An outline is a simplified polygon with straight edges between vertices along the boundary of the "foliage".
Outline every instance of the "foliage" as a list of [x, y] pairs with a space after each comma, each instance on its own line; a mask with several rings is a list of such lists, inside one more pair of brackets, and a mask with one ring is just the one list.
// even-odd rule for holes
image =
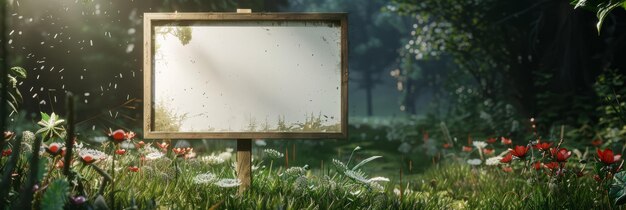
[[583, 8], [591, 10], [595, 12], [598, 19], [596, 26], [598, 33], [600, 33], [602, 25], [607, 15], [614, 9], [620, 7], [626, 10], [626, 0], [572, 0], [570, 4], [575, 5], [575, 8]]
[[10, 87], [7, 91], [9, 98], [7, 98], [7, 103], [11, 109], [11, 113], [9, 117], [18, 112], [18, 108], [23, 99], [22, 95], [18, 88], [18, 79], [27, 79], [27, 73], [25, 69], [21, 67], [16, 66], [9, 69], [7, 76], [8, 77], [7, 81], [9, 82], [8, 86], [2, 86], [5, 87]]
[[55, 179], [48, 187], [48, 188], [43, 195], [42, 201], [41, 202], [45, 205], [42, 205], [42, 209], [47, 210], [60, 210], [64, 209], [64, 206], [67, 201], [68, 194], [69, 190], [69, 183], [64, 179]]

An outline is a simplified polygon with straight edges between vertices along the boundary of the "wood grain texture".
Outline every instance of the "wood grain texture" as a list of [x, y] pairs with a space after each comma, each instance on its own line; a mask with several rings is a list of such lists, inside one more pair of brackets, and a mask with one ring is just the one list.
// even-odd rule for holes
[[243, 194], [250, 187], [252, 183], [251, 159], [252, 143], [252, 139], [237, 139], [237, 173], [238, 179], [242, 182], [238, 189], [239, 194]]

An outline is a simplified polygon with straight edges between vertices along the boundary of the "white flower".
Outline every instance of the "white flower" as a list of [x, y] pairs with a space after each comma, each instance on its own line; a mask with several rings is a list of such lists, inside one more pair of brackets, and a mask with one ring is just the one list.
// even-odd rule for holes
[[285, 156], [281, 153], [273, 149], [266, 149], [262, 151], [264, 151], [264, 152], [269, 158], [274, 159], [281, 158]]
[[387, 178], [383, 177], [373, 177], [375, 178], [371, 178], [367, 181], [372, 182], [383, 181], [387, 182], [391, 181]]
[[222, 179], [214, 183], [214, 184], [220, 187], [225, 188], [237, 187], [237, 186], [241, 185], [241, 181], [238, 179]]
[[488, 158], [486, 161], [486, 165], [487, 165], [491, 166], [500, 164], [500, 160], [503, 158], [499, 156], [495, 156], [495, 157]]
[[259, 139], [255, 141], [255, 144], [258, 146], [262, 147], [267, 145], [266, 141], [262, 139]]
[[82, 157], [90, 156], [92, 158], [96, 160], [102, 160], [107, 158], [109, 156], [105, 154], [105, 153], [98, 150], [90, 149], [81, 149], [78, 154]]
[[206, 173], [200, 174], [196, 176], [193, 178], [193, 182], [196, 184], [205, 184], [214, 182], [217, 178], [213, 173], [208, 172]]
[[481, 149], [485, 148], [487, 145], [487, 143], [483, 141], [474, 141], [473, 144], [476, 148], [480, 150]]
[[225, 160], [213, 155], [209, 156], [204, 156], [200, 158], [200, 160], [210, 165], [215, 165], [220, 164], [225, 162]]
[[304, 176], [308, 167], [308, 165], [303, 166], [305, 167], [291, 167], [287, 169], [281, 174], [278, 176], [285, 177], [299, 177]]
[[467, 163], [470, 165], [475, 165], [473, 166], [477, 165], [480, 165], [482, 162], [482, 160], [478, 159], [470, 159], [466, 161], [468, 162]]
[[155, 160], [163, 157], [164, 155], [163, 153], [156, 151], [158, 152], [153, 152], [146, 155], [145, 158], [148, 160]]
[[[223, 152], [219, 154], [218, 155], [217, 157], [223, 160], [230, 160], [232, 156], [232, 153], [227, 151], [225, 152]], [[231, 148], [230, 150], [232, 150]]]

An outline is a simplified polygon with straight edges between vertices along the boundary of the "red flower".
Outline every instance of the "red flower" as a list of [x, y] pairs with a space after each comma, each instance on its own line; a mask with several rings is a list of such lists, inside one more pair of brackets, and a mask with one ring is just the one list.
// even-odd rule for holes
[[46, 149], [47, 152], [54, 156], [59, 154], [62, 150], [61, 144], [57, 143], [51, 143]]
[[551, 148], [553, 149], [550, 149], [552, 156], [556, 158], [557, 162], [566, 162], [567, 160], [571, 155], [571, 151], [569, 151], [565, 148], [560, 148], [557, 152], [556, 148]]
[[188, 150], [187, 150], [184, 148], [173, 148], [172, 151], [178, 156], [182, 156], [186, 154]]
[[551, 170], [552, 170], [559, 167], [559, 166], [558, 162], [551, 162], [543, 165], [545, 166], [545, 167]]
[[503, 171], [509, 173], [507, 172], [512, 172], [513, 171], [512, 167], [506, 167], [502, 168]]
[[621, 155], [614, 155], [613, 151], [610, 149], [607, 148], [603, 151], [597, 148], [597, 153], [598, 157], [602, 163], [609, 165], [614, 163], [620, 160], [621, 159]]
[[143, 148], [145, 144], [144, 141], [140, 141], [137, 143], [135, 143], [135, 148]]
[[509, 145], [512, 144], [512, 140], [504, 137], [501, 137], [501, 143], [505, 145]]
[[124, 155], [126, 152], [126, 150], [124, 149], [119, 149], [114, 152], [119, 155]]
[[8, 156], [12, 154], [12, 149], [10, 148], [8, 149], [7, 149], [3, 151], [2, 152], [2, 156], [4, 157]]
[[601, 182], [602, 180], [600, 176], [598, 175], [594, 175], [593, 177], [597, 182]]
[[64, 162], [62, 160], [58, 160], [56, 164], [55, 165], [56, 168], [60, 168], [59, 169], [64, 167]]
[[135, 133], [131, 131], [128, 132], [124, 134], [124, 135], [126, 139], [131, 140], [136, 136], [136, 133]]
[[129, 166], [128, 169], [129, 171], [134, 172], [138, 172], [139, 171], [139, 167], [135, 166]]
[[81, 159], [86, 165], [87, 163], [87, 165], [92, 163], [96, 161], [91, 155], [85, 155], [81, 157]]
[[160, 143], [156, 143], [158, 144], [156, 145], [164, 151], [166, 151], [169, 145], [168, 143], [164, 142]]
[[502, 163], [510, 163], [512, 160], [512, 155], [510, 152], [499, 161]]
[[484, 154], [487, 155], [491, 155], [493, 154], [495, 150], [493, 149], [484, 148], [483, 151]]
[[591, 144], [596, 147], [600, 146], [602, 143], [603, 143], [601, 139], [595, 139], [591, 141]]
[[443, 146], [444, 149], [447, 149], [452, 147], [451, 144], [447, 143], [444, 143]]
[[511, 150], [511, 154], [521, 159], [525, 158], [526, 155], [529, 149], [529, 147], [527, 146], [516, 145], [513, 150], [512, 148]]
[[126, 138], [126, 134], [122, 129], [118, 129], [109, 134], [110, 138], [111, 136], [115, 142], [118, 143], [125, 140]]
[[493, 138], [488, 138], [486, 141], [487, 143], [492, 144], [496, 142], [497, 140], [497, 138], [495, 138], [491, 137]]
[[541, 142], [533, 146], [536, 149], [544, 151], [548, 151], [552, 145], [552, 143], [550, 142]]
[[462, 151], [467, 152], [471, 152], [472, 151], [472, 147], [468, 146], [463, 146], [462, 149]]

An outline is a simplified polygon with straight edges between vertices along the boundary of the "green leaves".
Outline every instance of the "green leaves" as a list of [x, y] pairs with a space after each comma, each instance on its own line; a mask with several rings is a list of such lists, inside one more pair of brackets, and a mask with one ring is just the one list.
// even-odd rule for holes
[[69, 188], [69, 183], [64, 179], [55, 179], [49, 186], [45, 192], [43, 196], [42, 203], [45, 205], [42, 205], [42, 209], [47, 210], [62, 210], [67, 200]]
[[614, 9], [621, 6], [622, 8], [626, 9], [626, 0], [572, 0], [571, 4], [575, 5], [575, 9], [579, 8], [583, 8], [588, 9], [595, 12], [598, 19], [596, 26], [598, 33], [600, 33], [601, 27], [606, 16]]
[[48, 140], [54, 137], [64, 138], [65, 134], [65, 129], [63, 126], [65, 120], [61, 119], [53, 112], [51, 115], [41, 112], [42, 120], [37, 123], [43, 128], [37, 130], [36, 134], [42, 134], [42, 137], [46, 140]]
[[622, 171], [614, 175], [613, 182], [609, 190], [609, 195], [610, 199], [614, 202], [615, 205], [621, 205], [625, 203], [626, 203], [626, 172]]
[[9, 73], [10, 75], [24, 79], [27, 77], [27, 73], [25, 69], [21, 67], [16, 67], [18, 66], [10, 68], [10, 72]]

